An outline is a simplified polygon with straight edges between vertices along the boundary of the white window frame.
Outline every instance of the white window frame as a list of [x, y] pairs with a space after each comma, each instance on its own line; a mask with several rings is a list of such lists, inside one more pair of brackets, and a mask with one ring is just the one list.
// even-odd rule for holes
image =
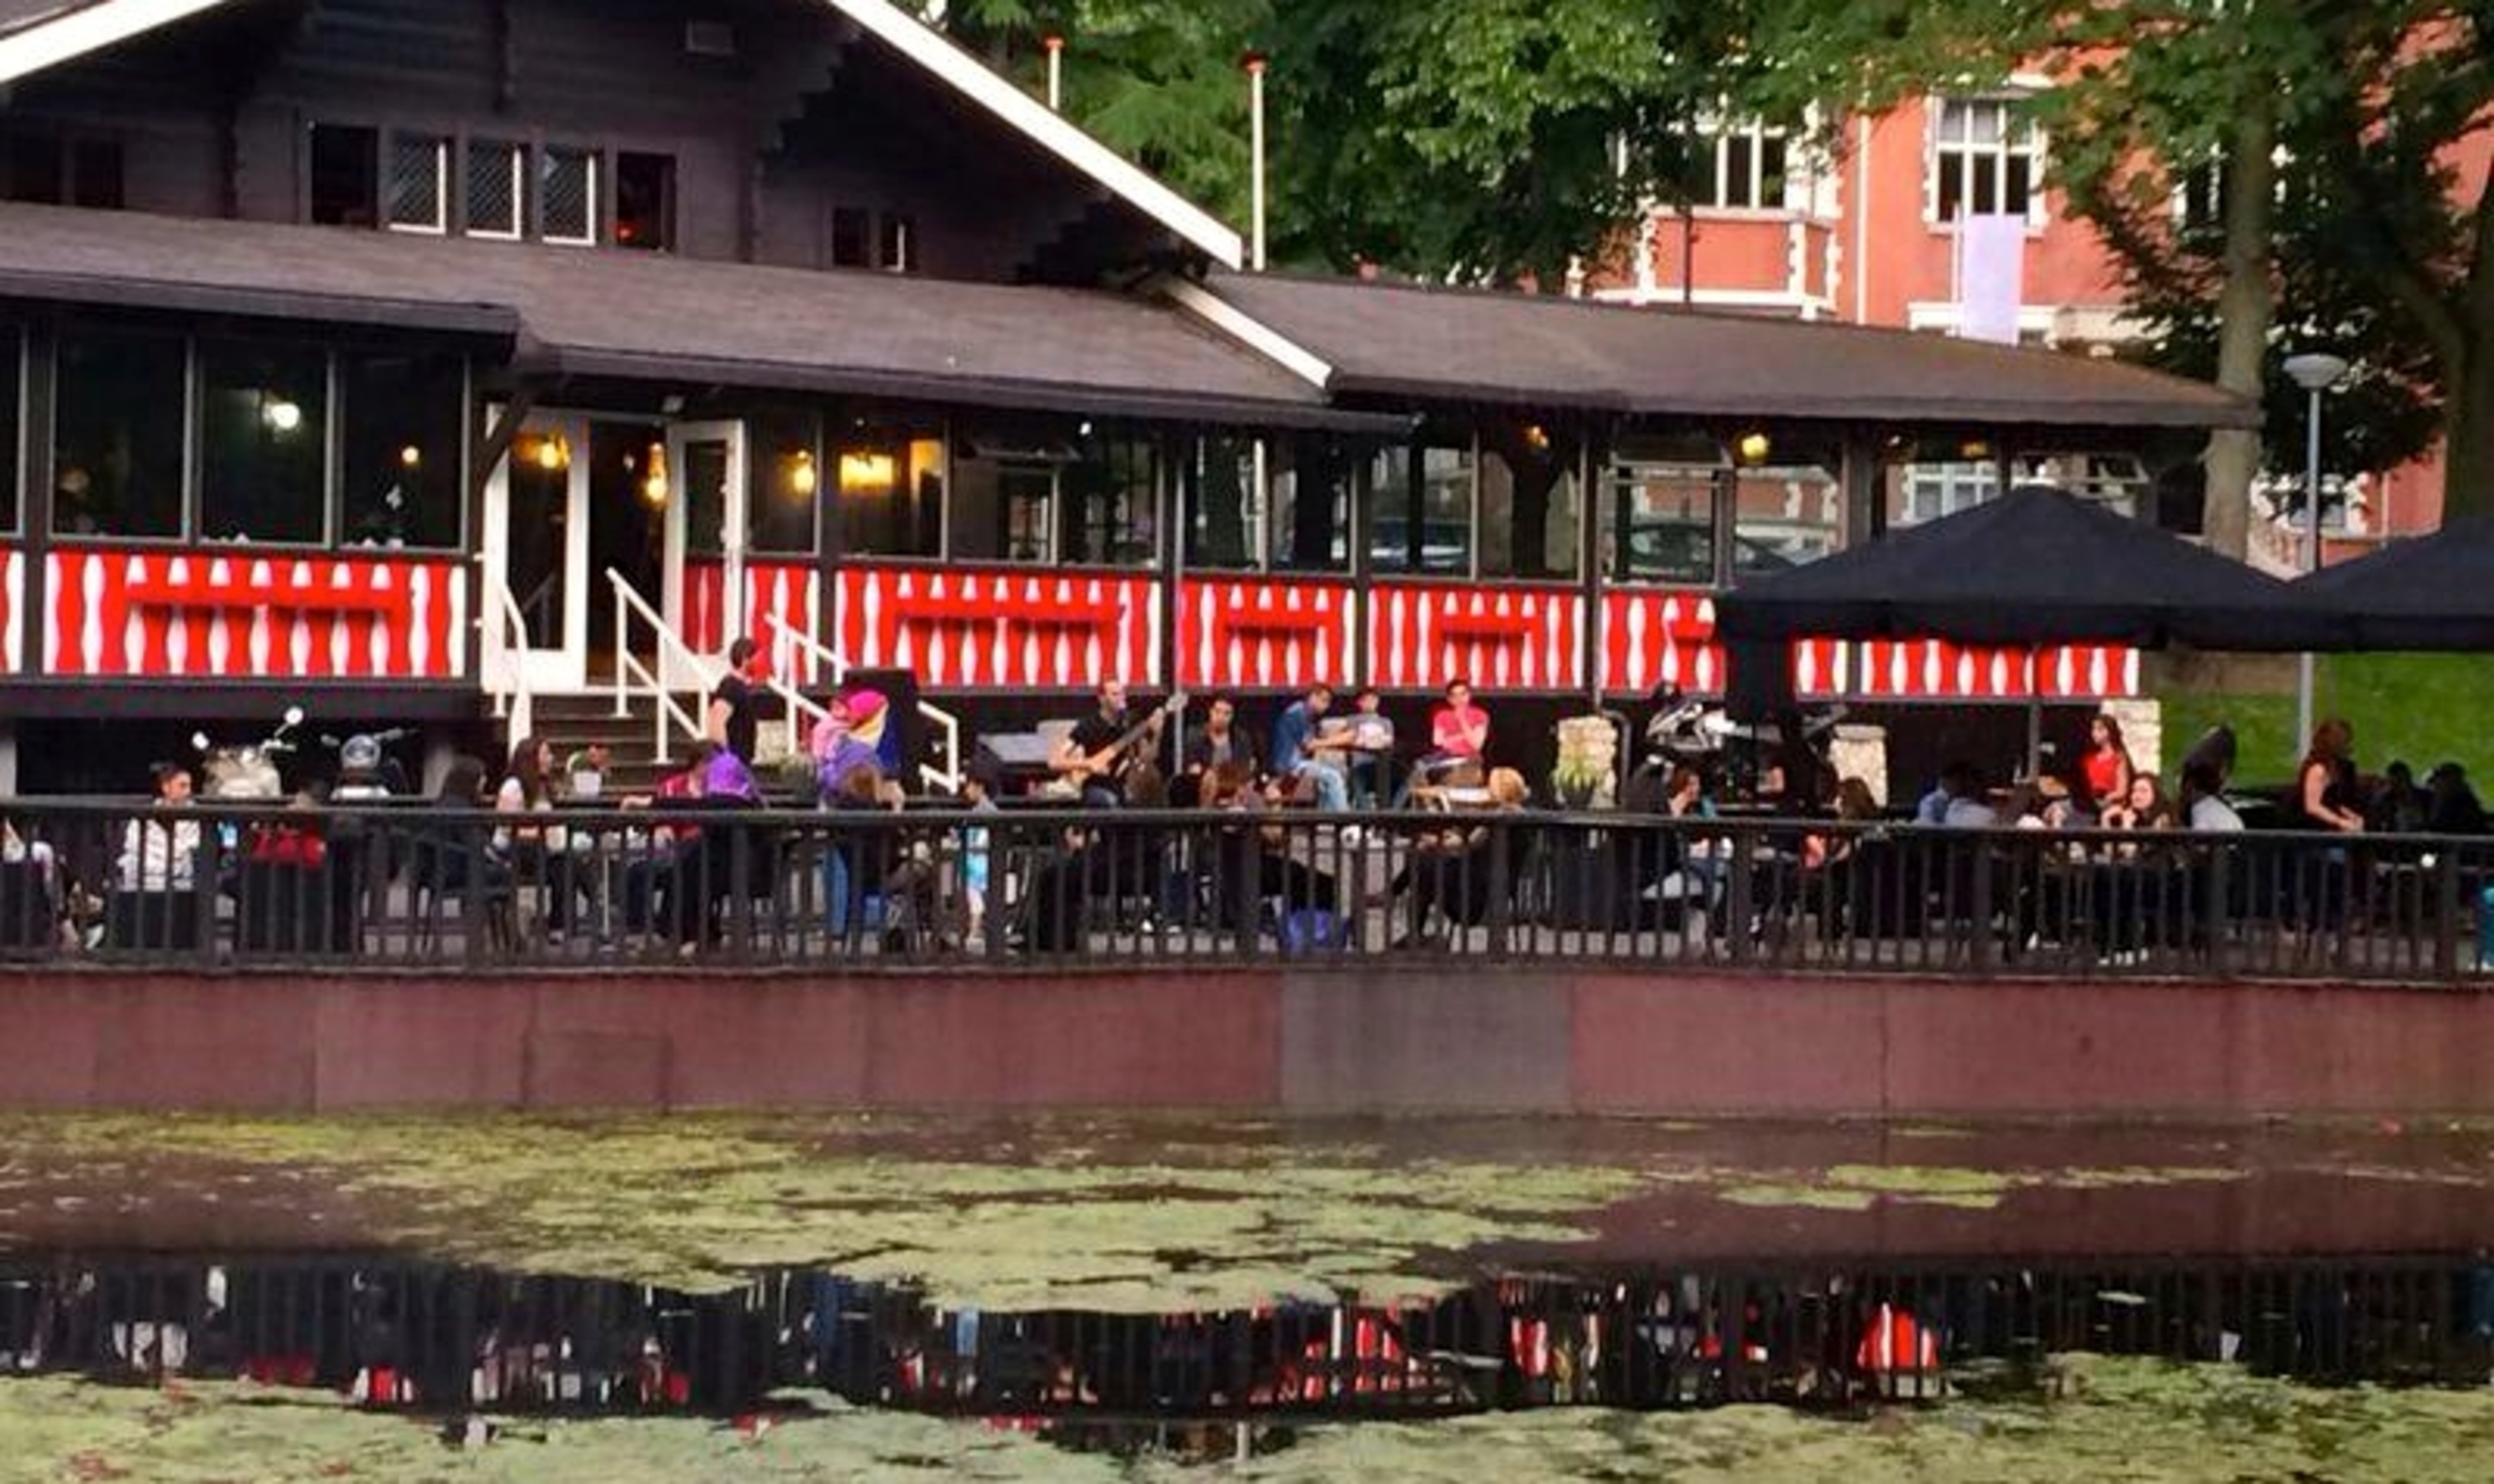
[[[1714, 159], [1713, 187], [1708, 199], [1695, 203], [1699, 210], [1782, 212], [1791, 209], [1797, 143], [1789, 130], [1751, 119], [1738, 123], [1717, 126], [1710, 132]], [[1749, 144], [1748, 166], [1740, 182], [1749, 197], [1744, 202], [1730, 199], [1734, 179], [1732, 144], [1738, 139]], [[1769, 139], [1775, 141], [1781, 152], [1782, 167], [1778, 175], [1776, 195], [1771, 199], [1765, 192], [1769, 176], [1762, 164]]]
[[[1919, 525], [1950, 516], [2000, 498], [1998, 471], [1992, 461], [1921, 461], [1903, 467], [1903, 518], [1891, 523], [1900, 526]], [[1920, 506], [1926, 493], [1932, 497], [1935, 507], [1926, 513]]]
[[[1958, 217], [1942, 216], [1942, 167], [1953, 158], [1961, 162], [1963, 177], [1959, 215], [1987, 214], [1985, 205], [2005, 205], [2010, 164], [2023, 156], [2027, 162], [2027, 195], [2023, 213], [2029, 226], [2039, 227], [2047, 221], [2044, 181], [2049, 160], [2049, 144], [2041, 125], [2018, 109], [2028, 94], [2015, 90], [1969, 94], [1935, 95], [1929, 100], [1925, 215], [1927, 225], [1952, 229]], [[1950, 137], [1951, 111], [1994, 107], [2002, 112], [1999, 138], [1990, 142], [1975, 142], [1970, 122], [1959, 138]], [[1974, 195], [1974, 164], [1983, 158], [1992, 161], [1995, 195], [1992, 202], [1977, 201]]]
[[[524, 241], [529, 219], [530, 147], [521, 141], [477, 136], [462, 141], [461, 210], [462, 235], [486, 240]], [[471, 214], [468, 187], [476, 154], [489, 149], [502, 153], [511, 176], [512, 199], [508, 229], [479, 227]]]
[[[593, 145], [542, 144], [538, 149], [540, 188], [537, 195], [539, 240], [551, 245], [596, 247], [603, 237], [602, 197], [601, 194], [605, 153]], [[576, 156], [586, 164], [588, 174], [584, 192], [586, 224], [586, 235], [559, 234], [548, 226], [544, 217], [542, 179], [558, 157]]]
[[[380, 146], [383, 153], [379, 188], [380, 216], [386, 230], [411, 234], [441, 236], [449, 235], [452, 158], [452, 137], [411, 130], [385, 130]], [[430, 142], [435, 158], [435, 182], [430, 222], [402, 222], [398, 217], [397, 169], [401, 148], [418, 142]]]

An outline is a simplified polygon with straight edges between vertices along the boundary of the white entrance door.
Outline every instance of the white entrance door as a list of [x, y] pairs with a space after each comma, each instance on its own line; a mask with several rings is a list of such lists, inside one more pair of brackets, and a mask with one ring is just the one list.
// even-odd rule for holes
[[[482, 547], [487, 598], [489, 662], [517, 668], [531, 693], [578, 692], [588, 686], [588, 618], [591, 590], [589, 528], [590, 446], [587, 418], [540, 413], [528, 417], [487, 484]], [[518, 610], [518, 633], [501, 595], [505, 591]]]
[[[673, 632], [698, 649], [707, 644], [720, 652], [700, 655], [714, 667], [735, 638], [746, 632], [744, 596], [746, 520], [746, 445], [744, 422], [734, 420], [672, 423], [667, 436], [667, 457], [675, 497], [669, 500], [665, 524], [663, 612]], [[705, 676], [682, 674], [683, 658], [671, 652], [666, 658], [667, 683], [671, 688], [702, 688]], [[712, 623], [694, 624], [704, 611], [715, 614]]]

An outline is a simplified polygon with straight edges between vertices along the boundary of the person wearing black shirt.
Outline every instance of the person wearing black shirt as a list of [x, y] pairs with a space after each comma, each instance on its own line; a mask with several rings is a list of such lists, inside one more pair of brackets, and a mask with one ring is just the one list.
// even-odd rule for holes
[[1126, 714], [1126, 689], [1122, 682], [1111, 681], [1100, 686], [1098, 708], [1077, 724], [1060, 744], [1050, 764], [1057, 772], [1079, 781], [1083, 802], [1101, 807], [1115, 808], [1124, 801], [1118, 768], [1123, 759], [1105, 755], [1124, 738], [1130, 727]]
[[728, 651], [729, 670], [711, 696], [705, 729], [710, 740], [720, 743], [750, 767], [754, 761], [758, 729], [758, 714], [752, 675], [759, 647], [749, 636], [737, 639]]

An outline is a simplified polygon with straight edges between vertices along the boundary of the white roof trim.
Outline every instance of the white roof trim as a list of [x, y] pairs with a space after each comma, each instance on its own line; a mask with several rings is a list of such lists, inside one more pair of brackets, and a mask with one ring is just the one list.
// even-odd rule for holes
[[1201, 285], [1191, 281], [1165, 276], [1155, 281], [1151, 288], [1186, 313], [1321, 390], [1327, 388], [1335, 369], [1318, 355]]
[[1240, 235], [986, 65], [888, 0], [826, 0], [827, 4], [957, 91], [1232, 269], [1241, 268], [1245, 252]]
[[226, 3], [228, 0], [106, 0], [67, 10], [52, 17], [37, 20], [0, 39], [0, 84], [5, 84]]
[[[823, 0], [831, 7], [970, 101], [1230, 268], [1241, 268], [1245, 251], [1240, 235], [888, 0]], [[0, 38], [0, 84], [5, 84], [224, 4], [230, 0], [95, 0]]]

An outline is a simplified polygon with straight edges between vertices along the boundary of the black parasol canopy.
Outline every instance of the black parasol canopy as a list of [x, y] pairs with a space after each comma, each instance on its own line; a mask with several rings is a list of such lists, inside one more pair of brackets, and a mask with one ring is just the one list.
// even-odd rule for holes
[[2377, 651], [2494, 651], [2494, 517], [2453, 522], [2431, 535], [2392, 543], [2357, 560], [2324, 569], [2293, 585], [2291, 590], [2309, 614], [2341, 626], [2353, 648]]
[[2273, 651], [2334, 648], [2344, 629], [2297, 599], [2292, 587], [2127, 516], [2058, 490], [2028, 485], [1990, 501], [1797, 568], [1745, 583], [1717, 600], [1718, 631], [1728, 642], [1910, 638], [2001, 647], [2110, 643], [2155, 649], [2176, 643], [2216, 651]]

